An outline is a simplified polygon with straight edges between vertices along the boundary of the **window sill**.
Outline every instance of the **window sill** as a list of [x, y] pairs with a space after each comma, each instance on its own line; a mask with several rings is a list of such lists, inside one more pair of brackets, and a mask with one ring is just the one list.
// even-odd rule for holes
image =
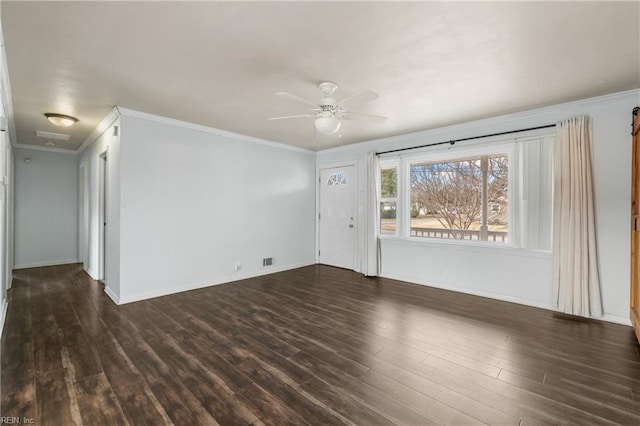
[[384, 236], [379, 236], [380, 240], [385, 244], [389, 243], [397, 245], [424, 247], [438, 247], [477, 252], [498, 252], [511, 255], [519, 255], [531, 257], [551, 258], [552, 252], [548, 250], [530, 249], [518, 247], [511, 244], [464, 240], [466, 241], [447, 240], [432, 238], [408, 237], [391, 236], [386, 235]]

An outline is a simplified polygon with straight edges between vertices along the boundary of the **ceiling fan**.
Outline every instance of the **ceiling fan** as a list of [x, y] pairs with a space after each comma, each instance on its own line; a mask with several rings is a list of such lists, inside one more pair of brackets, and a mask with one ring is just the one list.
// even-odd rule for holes
[[388, 117], [349, 111], [350, 107], [364, 104], [377, 99], [378, 95], [374, 92], [370, 90], [366, 90], [340, 100], [333, 98], [332, 95], [338, 87], [337, 83], [329, 82], [321, 82], [319, 87], [324, 96], [317, 103], [286, 92], [276, 92], [277, 96], [305, 105], [311, 109], [311, 113], [287, 116], [273, 117], [267, 119], [272, 120], [276, 120], [296, 118], [315, 118], [314, 125], [317, 132], [326, 135], [331, 135], [336, 134], [341, 127], [343, 120], [364, 121], [372, 123], [383, 123]]

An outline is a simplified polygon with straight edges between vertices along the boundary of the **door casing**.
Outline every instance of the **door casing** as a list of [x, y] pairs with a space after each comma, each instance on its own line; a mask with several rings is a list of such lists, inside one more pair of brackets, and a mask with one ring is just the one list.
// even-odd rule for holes
[[638, 340], [640, 341], [640, 145], [640, 116], [636, 114], [634, 118], [632, 136], [632, 180], [631, 185], [632, 189], [631, 200], [631, 260], [630, 283], [630, 318]]

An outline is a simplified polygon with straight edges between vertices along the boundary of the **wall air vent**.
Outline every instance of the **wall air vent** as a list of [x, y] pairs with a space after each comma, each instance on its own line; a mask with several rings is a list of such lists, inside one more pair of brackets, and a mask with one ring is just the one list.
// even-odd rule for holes
[[50, 140], [57, 140], [68, 141], [71, 139], [71, 135], [64, 134], [51, 132], [41, 131], [36, 131], [35, 133], [37, 137], [38, 137]]
[[267, 258], [263, 258], [263, 267], [268, 267], [273, 265], [273, 258], [271, 257]]

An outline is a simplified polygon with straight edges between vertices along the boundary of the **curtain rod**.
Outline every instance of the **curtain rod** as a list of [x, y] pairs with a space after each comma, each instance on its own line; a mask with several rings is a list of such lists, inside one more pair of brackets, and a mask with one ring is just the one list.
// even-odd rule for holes
[[550, 125], [547, 125], [503, 132], [470, 137], [440, 142], [411, 147], [397, 149], [379, 152], [376, 153], [377, 156], [384, 154], [392, 153], [423, 148], [428, 147], [448, 144], [453, 145], [457, 142], [483, 138], [497, 136], [541, 129], [557, 127], [555, 123]]

